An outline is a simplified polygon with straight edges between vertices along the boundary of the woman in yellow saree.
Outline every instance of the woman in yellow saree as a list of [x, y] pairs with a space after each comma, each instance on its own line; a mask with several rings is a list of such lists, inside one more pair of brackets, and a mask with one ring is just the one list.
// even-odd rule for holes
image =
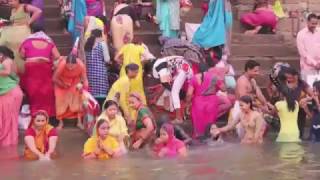
[[97, 133], [88, 139], [84, 145], [84, 148], [82, 157], [85, 159], [92, 159], [105, 160], [109, 159], [113, 157], [119, 157], [120, 155], [119, 144], [116, 138], [113, 137], [109, 134], [110, 126], [108, 121], [104, 119], [100, 119], [97, 123], [96, 130], [97, 128]]
[[[15, 59], [14, 59], [17, 64], [19, 72], [23, 72], [24, 67], [22, 58], [20, 57], [19, 52], [19, 48], [21, 44], [30, 34], [30, 28], [29, 26], [37, 20], [41, 15], [42, 11], [38, 8], [31, 5], [27, 5], [19, 2], [21, 1], [19, 0], [9, 0], [9, 5], [12, 7], [10, 19], [10, 25], [5, 27], [1, 29], [0, 40], [0, 45], [5, 45], [14, 51]], [[32, 14], [31, 18], [30, 14]]]
[[26, 146], [25, 145], [24, 155], [25, 159], [30, 160], [49, 160], [55, 157], [56, 155], [56, 146], [58, 138], [57, 130], [50, 125], [49, 124], [49, 117], [47, 113], [47, 112], [41, 110], [37, 112], [36, 113], [29, 126], [25, 133], [25, 138], [24, 138]]

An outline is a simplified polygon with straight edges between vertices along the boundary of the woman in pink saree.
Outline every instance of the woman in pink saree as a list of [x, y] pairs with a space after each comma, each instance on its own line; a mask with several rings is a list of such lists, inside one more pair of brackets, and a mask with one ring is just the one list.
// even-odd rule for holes
[[20, 47], [20, 55], [24, 58], [25, 62], [25, 71], [21, 78], [21, 84], [22, 88], [25, 92], [29, 102], [31, 110], [31, 114], [33, 115], [40, 110], [44, 110], [48, 113], [49, 117], [55, 117], [55, 106], [54, 85], [52, 80], [53, 74], [53, 67], [54, 61], [59, 59], [60, 55], [52, 39], [45, 34], [39, 26], [32, 27], [33, 34], [27, 37], [24, 41]]
[[270, 29], [274, 34], [277, 23], [277, 17], [273, 10], [271, 5], [270, 5], [268, 0], [257, 0], [255, 4], [254, 11], [252, 12], [243, 14], [240, 20], [242, 24], [243, 24], [249, 28], [250, 29], [245, 32], [245, 34], [248, 34], [269, 33], [263, 31], [267, 31]]
[[215, 124], [219, 116], [223, 114], [230, 106], [231, 108], [231, 102], [226, 98], [217, 95], [217, 91], [224, 89], [224, 83], [223, 79], [226, 71], [224, 68], [218, 68], [214, 67], [205, 72], [205, 68], [202, 64], [200, 67], [202, 73], [194, 75], [190, 82], [187, 95], [187, 101], [189, 108], [191, 104], [191, 114], [193, 126], [193, 136], [196, 138], [200, 137], [204, 135], [208, 125], [213, 123]]

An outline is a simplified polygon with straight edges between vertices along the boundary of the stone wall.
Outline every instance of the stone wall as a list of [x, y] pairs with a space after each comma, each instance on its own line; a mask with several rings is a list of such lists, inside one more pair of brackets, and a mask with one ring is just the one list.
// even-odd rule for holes
[[[308, 13], [312, 12], [316, 13], [320, 16], [320, 0], [281, 0], [283, 8], [287, 15], [287, 17], [280, 19], [278, 24], [277, 31], [278, 33], [283, 34], [288, 41], [292, 41], [295, 39], [295, 35], [298, 31], [304, 27], [305, 27], [306, 17]], [[236, 21], [239, 20], [241, 15], [246, 12], [251, 11], [252, 11], [254, 2], [256, 0], [237, 0], [234, 5], [235, 19]], [[290, 18], [289, 15], [291, 11], [294, 11], [299, 12], [299, 18]], [[235, 31], [242, 31], [242, 29], [237, 28], [239, 29], [235, 29]]]

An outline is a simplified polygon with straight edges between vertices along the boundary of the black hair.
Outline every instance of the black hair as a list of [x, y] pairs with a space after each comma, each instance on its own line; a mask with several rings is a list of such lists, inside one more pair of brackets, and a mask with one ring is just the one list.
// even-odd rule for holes
[[152, 74], [154, 63], [157, 61], [153, 60], [150, 60], [152, 61], [148, 61], [144, 66], [144, 73], [145, 75]]
[[208, 65], [204, 63], [200, 63], [199, 68], [199, 70], [201, 74], [201, 85], [204, 80], [204, 77], [205, 73], [208, 69]]
[[15, 57], [14, 56], [14, 52], [9, 48], [5, 46], [0, 46], [0, 54], [4, 54], [2, 55], [13, 60]]
[[105, 119], [99, 119], [96, 126], [96, 131], [98, 135], [98, 133], [99, 129], [102, 124], [107, 123], [109, 122]]
[[251, 96], [248, 96], [247, 95], [240, 97], [239, 100], [240, 101], [250, 105], [250, 109], [253, 110], [253, 100]]
[[319, 94], [320, 92], [320, 81], [315, 81], [313, 84], [313, 86]]
[[258, 66], [259, 66], [261, 65], [257, 62], [253, 60], [250, 60], [246, 62], [245, 67], [245, 71], [248, 72], [246, 71], [251, 70]]
[[88, 38], [86, 43], [84, 47], [85, 51], [88, 52], [92, 51], [94, 45], [96, 40], [96, 38], [98, 38], [102, 37], [102, 31], [98, 29], [95, 29], [91, 31], [91, 34], [89, 38]]
[[31, 26], [31, 32], [33, 33], [42, 32], [40, 31], [45, 31], [43, 27], [35, 23], [34, 22]]
[[67, 57], [66, 62], [66, 63], [71, 64], [76, 64], [77, 63], [77, 59], [76, 55], [72, 54], [71, 54]]
[[110, 108], [109, 107], [114, 105], [114, 106], [118, 107], [118, 105], [115, 101], [111, 100], [107, 100], [104, 105], [104, 109]]
[[296, 100], [294, 94], [293, 96], [294, 91], [293, 91], [289, 88], [286, 86], [281, 85], [280, 89], [281, 89], [280, 91], [283, 96], [285, 97], [287, 104], [288, 109], [290, 112], [294, 112], [296, 107]]
[[310, 21], [313, 19], [319, 19], [319, 18], [316, 14], [312, 13], [308, 15], [307, 20]]
[[138, 71], [139, 70], [139, 66], [138, 65], [134, 63], [131, 63], [125, 66], [126, 75], [129, 71]]

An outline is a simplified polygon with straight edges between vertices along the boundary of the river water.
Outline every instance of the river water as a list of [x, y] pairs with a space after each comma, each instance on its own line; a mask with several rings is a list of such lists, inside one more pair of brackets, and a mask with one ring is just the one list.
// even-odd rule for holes
[[296, 143], [281, 144], [277, 144], [271, 141], [274, 137], [269, 137], [266, 143], [262, 146], [248, 146], [239, 144], [237, 141], [233, 140], [217, 146], [206, 146], [190, 147], [188, 158], [178, 159], [156, 159], [152, 157], [147, 149], [136, 152], [132, 152], [122, 158], [105, 161], [85, 161], [80, 158], [83, 144], [87, 138], [85, 134], [78, 129], [67, 128], [60, 133], [59, 149], [60, 155], [59, 159], [48, 162], [34, 161], [36, 162], [25, 161], [16, 157], [21, 154], [24, 146], [20, 144], [17, 151], [12, 148], [4, 148], [0, 149], [0, 180], [159, 180], [190, 180], [253, 180], [320, 180], [320, 144], [308, 143], [294, 144]]

